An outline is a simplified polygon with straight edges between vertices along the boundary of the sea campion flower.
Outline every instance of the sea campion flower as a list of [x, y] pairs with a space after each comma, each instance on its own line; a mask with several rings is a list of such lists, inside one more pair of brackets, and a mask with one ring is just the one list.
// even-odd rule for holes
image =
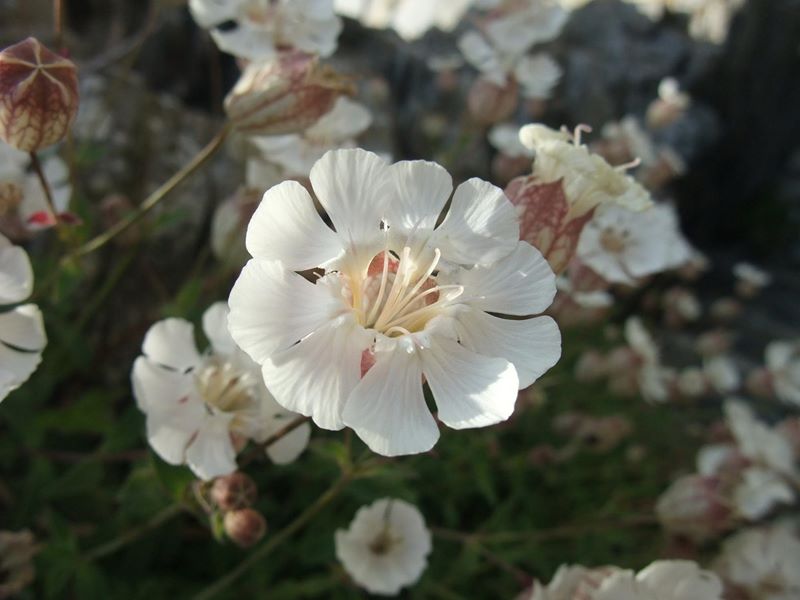
[[581, 135], [585, 128], [578, 127], [573, 135], [563, 131], [556, 131], [540, 124], [530, 124], [519, 130], [520, 142], [535, 153], [532, 174], [516, 178], [510, 182], [505, 191], [519, 212], [521, 221], [521, 237], [536, 247], [545, 255], [555, 272], [559, 273], [565, 269], [575, 252], [581, 232], [597, 207], [603, 204], [617, 204], [633, 210], [643, 210], [652, 204], [648, 192], [624, 172], [626, 166], [613, 168], [599, 155], [591, 153], [581, 141]]
[[431, 28], [436, 27], [443, 31], [452, 31], [458, 24], [473, 2], [473, 0], [428, 0], [422, 3], [415, 0], [334, 0], [336, 12], [343, 16], [357, 20], [365, 27], [380, 29], [390, 27], [402, 38], [408, 42], [419, 38]]
[[[248, 60], [258, 60], [273, 57], [280, 49], [292, 48], [326, 57], [334, 53], [342, 26], [341, 20], [334, 13], [333, 0], [189, 0], [189, 8], [196, 22], [202, 27], [210, 30], [211, 35], [220, 50]], [[220, 27], [234, 23], [234, 27]]]
[[404, 500], [384, 498], [359, 509], [347, 530], [337, 530], [335, 535], [336, 555], [356, 584], [373, 594], [386, 595], [397, 595], [402, 588], [417, 583], [427, 565], [427, 557], [432, 548], [431, 535], [419, 510]]
[[[42, 315], [37, 306], [32, 304], [23, 304], [0, 314], [0, 401], [28, 379], [41, 361], [41, 354], [47, 342]], [[33, 291], [33, 272], [28, 255], [24, 249], [14, 245], [0, 233], [0, 305], [16, 304], [28, 298]]]
[[689, 259], [691, 248], [680, 232], [675, 212], [670, 205], [658, 205], [645, 210], [637, 211], [614, 205], [608, 205], [600, 208], [582, 230], [577, 247], [577, 257], [584, 263], [608, 281], [614, 283], [634, 284], [636, 280], [649, 275], [677, 267]]
[[[436, 443], [440, 432], [424, 401], [423, 382], [431, 389], [442, 423], [457, 429], [487, 426], [505, 420], [512, 414], [518, 389], [528, 386], [559, 360], [561, 335], [551, 317], [508, 319], [501, 316], [529, 317], [546, 309], [555, 294], [555, 276], [539, 252], [525, 242], [518, 242], [518, 226], [512, 206], [499, 188], [478, 179], [469, 179], [456, 189], [448, 210], [437, 227], [453, 186], [449, 174], [437, 164], [423, 161], [402, 161], [390, 166], [374, 153], [352, 149], [330, 151], [311, 169], [310, 182], [334, 229], [329, 228], [317, 213], [307, 189], [291, 180], [268, 189], [247, 230], [246, 245], [253, 258], [247, 263], [231, 291], [229, 327], [234, 340], [261, 366], [267, 387], [285, 408], [312, 417], [319, 427], [335, 430], [351, 426], [373, 451], [387, 456], [425, 452]], [[297, 273], [314, 269], [307, 279]]]
[[339, 96], [352, 91], [351, 82], [320, 62], [316, 56], [299, 51], [282, 51], [273, 57], [248, 64], [234, 87], [225, 98], [224, 107], [233, 126], [242, 133], [254, 135], [276, 135], [300, 132], [313, 124], [331, 109]]
[[27, 152], [34, 152], [54, 144], [64, 138], [77, 113], [79, 100], [77, 85], [77, 71], [74, 63], [56, 54], [45, 47], [35, 38], [30, 37], [0, 52], [0, 138], [15, 148]]
[[[203, 314], [203, 330], [212, 346], [202, 355], [195, 344], [193, 326], [183, 319], [171, 318], [157, 322], [148, 330], [143, 343], [143, 355], [136, 359], [132, 373], [133, 390], [138, 406], [147, 416], [147, 436], [152, 449], [169, 464], [187, 464], [198, 477], [207, 480], [236, 471], [236, 451], [249, 439], [262, 441], [285, 425], [294, 416], [276, 404], [264, 386], [257, 368], [244, 353], [236, 347], [227, 330], [227, 307], [222, 303], [215, 303]], [[265, 449], [268, 455], [276, 464], [292, 462], [306, 446], [311, 429], [305, 424]]]
[[340, 148], [356, 147], [354, 139], [370, 126], [372, 119], [370, 111], [364, 106], [345, 97], [339, 97], [331, 110], [320, 118], [317, 122], [300, 134], [290, 134], [278, 136], [266, 136], [253, 138], [253, 143], [267, 161], [281, 166], [287, 174], [306, 178], [315, 162], [329, 150]]

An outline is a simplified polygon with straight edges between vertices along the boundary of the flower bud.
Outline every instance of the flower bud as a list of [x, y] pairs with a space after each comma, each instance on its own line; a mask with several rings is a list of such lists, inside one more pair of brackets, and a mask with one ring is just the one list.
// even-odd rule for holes
[[247, 548], [252, 546], [262, 539], [267, 530], [267, 523], [263, 516], [258, 512], [250, 508], [227, 512], [224, 517], [224, 530], [229, 539], [242, 548]]
[[732, 511], [721, 490], [721, 483], [718, 477], [692, 474], [678, 479], [661, 495], [656, 504], [656, 512], [659, 520], [664, 528], [671, 533], [687, 537], [698, 542], [712, 538], [730, 528], [732, 524]]
[[236, 129], [247, 134], [272, 135], [295, 133], [303, 130], [316, 122], [320, 117], [329, 112], [340, 95], [353, 92], [351, 81], [329, 68], [319, 64], [318, 57], [295, 50], [281, 52], [273, 58], [250, 63], [244, 70], [237, 83], [225, 99], [224, 105], [228, 116]]
[[213, 483], [211, 489], [211, 498], [216, 505], [223, 511], [235, 511], [250, 507], [255, 501], [257, 497], [257, 487], [253, 479], [244, 473], [240, 472], [235, 472], [229, 475], [216, 478]]
[[490, 125], [507, 119], [515, 110], [517, 103], [517, 84], [513, 79], [504, 86], [500, 86], [483, 78], [478, 78], [472, 85], [468, 93], [467, 103], [470, 114], [475, 121], [484, 125]]
[[33, 152], [54, 144], [64, 138], [77, 113], [79, 100], [76, 67], [71, 61], [52, 52], [32, 36], [25, 40], [7, 48], [0, 53], [0, 137], [10, 145], [25, 152]]

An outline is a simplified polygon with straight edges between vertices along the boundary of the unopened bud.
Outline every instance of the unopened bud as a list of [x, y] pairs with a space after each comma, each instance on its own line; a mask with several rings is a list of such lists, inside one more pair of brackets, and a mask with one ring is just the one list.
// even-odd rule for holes
[[315, 123], [320, 117], [329, 112], [340, 95], [353, 92], [352, 85], [348, 79], [329, 68], [320, 64], [316, 56], [293, 50], [280, 52], [276, 57], [261, 61], [252, 62], [246, 67], [237, 83], [225, 99], [225, 109], [235, 128], [247, 134], [272, 135], [295, 133], [303, 130]]
[[7, 48], [0, 53], [0, 137], [10, 145], [25, 152], [33, 152], [57, 143], [65, 137], [77, 113], [79, 100], [76, 67], [71, 61], [52, 52], [34, 38], [30, 37], [25, 40]]
[[224, 517], [224, 530], [229, 539], [242, 548], [247, 548], [252, 546], [262, 539], [267, 530], [267, 523], [263, 516], [258, 512], [250, 508], [227, 512]]
[[514, 80], [510, 80], [505, 86], [500, 86], [484, 78], [478, 78], [472, 85], [468, 93], [467, 102], [470, 114], [475, 121], [484, 125], [491, 125], [507, 119], [514, 111], [517, 105], [517, 97], [518, 85]]
[[216, 478], [211, 488], [211, 498], [216, 505], [223, 511], [234, 511], [250, 507], [255, 501], [257, 497], [257, 487], [252, 478], [241, 472], [235, 472], [229, 475]]

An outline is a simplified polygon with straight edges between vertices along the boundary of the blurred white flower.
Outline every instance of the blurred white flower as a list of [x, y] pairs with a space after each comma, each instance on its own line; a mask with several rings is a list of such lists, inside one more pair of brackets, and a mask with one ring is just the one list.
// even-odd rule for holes
[[[28, 380], [41, 361], [41, 354], [47, 342], [42, 315], [38, 307], [32, 304], [26, 304], [17, 306], [0, 314], [0, 401], [5, 399], [7, 395]], [[28, 255], [21, 247], [15, 246], [4, 236], [0, 233], [0, 305], [16, 304], [28, 298], [33, 291], [33, 272]]]
[[741, 384], [741, 377], [735, 364], [730, 357], [722, 355], [717, 355], [703, 361], [703, 371], [708, 381], [715, 391], [720, 394], [728, 394], [737, 390]]
[[679, 230], [677, 216], [671, 206], [660, 204], [641, 212], [614, 205], [607, 205], [598, 210], [582, 231], [577, 248], [577, 257], [609, 282], [633, 284], [640, 278], [676, 267], [688, 260], [691, 250]]
[[727, 582], [746, 592], [751, 597], [760, 600], [796, 600], [800, 595], [800, 542], [793, 527], [784, 522], [772, 526], [746, 529], [729, 538], [724, 542], [721, 554], [714, 563], [714, 570]]
[[680, 560], [660, 560], [652, 563], [647, 567], [635, 574], [629, 570], [620, 570], [609, 575], [600, 585], [599, 589], [591, 596], [591, 600], [721, 600], [723, 588], [720, 580], [714, 573], [701, 569], [694, 561]]
[[662, 366], [660, 359], [660, 352], [652, 337], [643, 324], [640, 318], [635, 316], [627, 319], [624, 330], [625, 338], [628, 344], [638, 359], [636, 376], [640, 391], [645, 400], [649, 402], [663, 402], [669, 399], [670, 387], [676, 377], [672, 369]]
[[656, 505], [656, 513], [662, 526], [670, 533], [683, 536], [698, 542], [710, 539], [730, 528], [733, 524], [732, 510], [720, 477], [709, 475], [692, 474], [679, 477], [658, 499]]
[[[334, 13], [333, 0], [189, 0], [189, 8], [197, 24], [209, 30], [218, 47], [223, 51], [248, 60], [258, 60], [272, 57], [279, 48], [291, 47], [311, 54], [317, 54], [326, 57], [334, 53], [342, 26], [341, 20]], [[232, 23], [235, 27], [228, 27]]]
[[[390, 166], [374, 153], [356, 149], [329, 151], [311, 170], [310, 182], [334, 229], [329, 228], [318, 214], [307, 190], [296, 182], [286, 181], [267, 191], [248, 228], [246, 242], [253, 259], [247, 263], [230, 293], [230, 331], [236, 341], [260, 365], [268, 388], [284, 407], [311, 417], [322, 428], [337, 430], [349, 425], [375, 452], [390, 456], [428, 451], [436, 442], [440, 432], [424, 400], [423, 379], [431, 389], [441, 422], [456, 429], [487, 426], [507, 419], [513, 411], [518, 389], [528, 386], [556, 362], [560, 355], [560, 332], [550, 316], [513, 320], [494, 315], [530, 316], [548, 308], [555, 293], [555, 276], [539, 252], [519, 239], [513, 207], [500, 189], [476, 178], [459, 185], [441, 225], [436, 225], [453, 188], [449, 174], [437, 164], [423, 161], [402, 161]], [[296, 273], [318, 268], [311, 281]]]
[[332, 109], [301, 134], [292, 134], [277, 136], [259, 136], [250, 139], [266, 161], [280, 165], [288, 175], [307, 177], [316, 161], [320, 159], [328, 150], [354, 147], [356, 137], [365, 131], [371, 124], [372, 118], [368, 108], [343, 96], [338, 98]]
[[795, 405], [800, 405], [800, 342], [774, 341], [767, 346], [765, 354], [766, 367], [770, 375], [771, 383], [775, 393], [780, 400]]
[[756, 296], [762, 289], [770, 284], [772, 280], [771, 275], [766, 271], [747, 262], [739, 262], [733, 266], [733, 274], [737, 279], [735, 287], [738, 294], [745, 298], [750, 298]]
[[519, 139], [519, 132], [520, 128], [518, 125], [509, 123], [503, 123], [492, 126], [488, 134], [488, 138], [493, 147], [502, 153], [512, 157], [522, 157], [533, 158], [534, 154], [532, 150], [523, 145]]
[[475, 0], [334, 0], [336, 13], [357, 20], [366, 27], [379, 29], [392, 28], [406, 41], [412, 41], [419, 38], [431, 28], [436, 27], [443, 31], [448, 32], [454, 29]]
[[[132, 373], [133, 390], [138, 406], [146, 415], [148, 440], [155, 452], [171, 465], [187, 464], [198, 477], [207, 480], [236, 471], [237, 447], [247, 440], [262, 441], [285, 425], [295, 416], [278, 405], [266, 390], [257, 367], [235, 344], [227, 330], [227, 306], [220, 302], [209, 307], [203, 315], [203, 330], [210, 343], [209, 349], [201, 354], [195, 345], [193, 325], [184, 319], [170, 318], [155, 323], [146, 334], [142, 347], [143, 355], [136, 359]], [[310, 433], [309, 424], [304, 424], [267, 448], [267, 453], [273, 461], [280, 464], [293, 461], [306, 446]]]
[[785, 476], [796, 477], [797, 473], [792, 447], [783, 435], [779, 432], [756, 419], [750, 407], [739, 399], [732, 398], [725, 401], [724, 407], [727, 423], [734, 437], [741, 454], [753, 462], [768, 468]]
[[401, 589], [417, 582], [427, 566], [427, 557], [432, 550], [431, 535], [425, 524], [423, 516], [416, 507], [403, 500], [385, 498], [359, 509], [347, 530], [337, 530], [335, 534], [336, 556], [355, 583], [372, 594], [385, 595], [397, 595]]
[[758, 467], [751, 467], [744, 470], [741, 476], [741, 480], [736, 487], [733, 493], [733, 499], [738, 515], [752, 521], [760, 519], [768, 514], [777, 504], [789, 504], [794, 501], [795, 495], [792, 488], [783, 477], [771, 470]]
[[659, 83], [658, 90], [658, 98], [653, 101], [648, 107], [646, 115], [646, 121], [649, 126], [654, 129], [665, 127], [673, 123], [682, 116], [691, 103], [691, 97], [680, 89], [678, 82], [673, 78], [669, 77], [664, 79]]

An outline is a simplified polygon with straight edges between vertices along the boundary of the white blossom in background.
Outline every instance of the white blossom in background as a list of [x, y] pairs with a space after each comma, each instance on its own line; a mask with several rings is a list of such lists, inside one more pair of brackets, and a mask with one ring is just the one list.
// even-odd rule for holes
[[674, 13], [682, 13], [689, 16], [689, 32], [693, 37], [719, 44], [726, 40], [731, 21], [745, 0], [624, 0], [628, 3], [635, 5], [642, 13], [654, 20], [658, 20], [662, 18], [667, 10]]
[[329, 149], [356, 147], [355, 138], [368, 129], [372, 121], [372, 115], [366, 107], [345, 97], [339, 97], [331, 110], [301, 134], [292, 134], [277, 136], [263, 136], [251, 138], [252, 142], [260, 152], [264, 160], [277, 164], [289, 175], [307, 177], [316, 161], [320, 159]]
[[[236, 453], [247, 440], [263, 441], [297, 416], [279, 406], [266, 390], [257, 367], [234, 343], [227, 329], [227, 307], [221, 301], [209, 307], [203, 315], [203, 330], [211, 345], [203, 354], [197, 348], [192, 324], [182, 319], [170, 318], [155, 323], [146, 334], [142, 348], [143, 353], [134, 363], [132, 374], [133, 391], [139, 408], [145, 413], [148, 441], [155, 452], [168, 463], [176, 465], [187, 464], [198, 477], [207, 480], [236, 471]], [[293, 461], [307, 445], [310, 433], [309, 424], [304, 424], [267, 448], [266, 452], [274, 462], [281, 464]]]
[[748, 597], [760, 600], [796, 600], [800, 595], [800, 545], [795, 526], [782, 522], [770, 526], [746, 529], [732, 536], [724, 542], [721, 553], [714, 563], [713, 569], [727, 582], [746, 593]]
[[481, 31], [470, 31], [459, 37], [458, 46], [467, 61], [478, 70], [483, 78], [495, 85], [504, 88], [512, 78], [519, 84], [523, 97], [535, 99], [548, 99], [561, 77], [562, 70], [552, 57], [545, 53], [527, 54], [532, 46], [556, 39], [566, 21], [567, 13], [552, 0], [543, 0], [535, 2], [500, 2], [483, 21]]
[[660, 204], [647, 210], [637, 211], [614, 205], [605, 206], [598, 210], [592, 219], [583, 229], [577, 246], [577, 257], [609, 282], [633, 285], [640, 278], [677, 267], [689, 259], [692, 250], [680, 231], [676, 213], [670, 205]]
[[[247, 60], [258, 60], [271, 57], [281, 48], [290, 47], [311, 54], [318, 54], [324, 57], [332, 55], [337, 47], [337, 40], [342, 28], [341, 20], [335, 14], [332, 0], [189, 0], [190, 11], [198, 25], [209, 30], [212, 37], [220, 50]], [[231, 23], [235, 24], [233, 28], [226, 27]]]
[[755, 296], [765, 287], [771, 283], [772, 279], [771, 275], [766, 271], [756, 266], [746, 262], [739, 262], [733, 266], [733, 273], [736, 278], [736, 290], [739, 295], [748, 298]]
[[379, 29], [391, 28], [406, 41], [413, 41], [421, 37], [429, 30], [435, 27], [446, 32], [453, 31], [472, 5], [474, 0], [334, 0], [335, 10], [339, 15], [357, 20], [365, 27]]
[[[311, 170], [309, 183], [335, 229], [328, 227], [319, 215], [307, 190], [297, 182], [286, 181], [267, 191], [247, 230], [246, 243], [251, 256], [231, 291], [229, 324], [232, 337], [262, 368], [264, 380], [278, 402], [290, 410], [312, 417], [318, 427], [337, 430], [349, 425], [373, 451], [387, 456], [425, 452], [435, 444], [440, 434], [423, 395], [423, 376], [437, 404], [439, 421], [455, 429], [481, 427], [505, 421], [513, 412], [518, 390], [528, 386], [559, 360], [560, 332], [550, 316], [512, 320], [495, 315], [531, 316], [548, 308], [555, 294], [555, 276], [539, 252], [525, 242], [518, 242], [519, 227], [512, 205], [499, 188], [475, 178], [459, 185], [441, 225], [436, 225], [452, 191], [451, 176], [435, 162], [402, 161], [390, 166], [374, 153], [356, 149], [329, 151]], [[310, 281], [297, 272], [318, 269]]]
[[401, 589], [417, 582], [427, 566], [427, 558], [432, 548], [431, 535], [419, 510], [411, 504], [401, 499], [384, 498], [358, 510], [348, 529], [335, 531], [336, 556], [355, 583], [372, 594], [383, 595], [397, 595]]
[[[6, 210], [0, 210], [0, 214], [6, 212], [15, 213], [23, 230], [32, 233], [55, 224], [41, 182], [31, 168], [29, 156], [0, 141], [0, 205]], [[61, 214], [67, 211], [72, 192], [67, 165], [62, 159], [53, 153], [47, 151], [40, 154], [43, 172], [50, 186], [56, 212]]]
[[[42, 315], [38, 307], [33, 304], [23, 304], [0, 313], [0, 403], [11, 392], [27, 381], [41, 361], [41, 354], [47, 342]], [[0, 234], [0, 306], [21, 303], [29, 297], [33, 289], [33, 272], [28, 254], [21, 247], [12, 245], [6, 237]]]
[[649, 402], [663, 402], [669, 399], [670, 387], [675, 378], [674, 370], [662, 365], [660, 359], [660, 352], [651, 335], [644, 326], [639, 317], [629, 317], [625, 324], [624, 333], [626, 341], [638, 358], [639, 363], [636, 375], [640, 391], [645, 400]]
[[520, 126], [510, 123], [503, 123], [492, 126], [488, 134], [488, 139], [492, 146], [500, 152], [508, 156], [518, 158], [533, 158], [534, 154], [532, 150], [523, 145], [519, 139]]
[[767, 346], [765, 354], [766, 367], [770, 377], [770, 381], [775, 394], [781, 401], [800, 406], [800, 342], [774, 341]]
[[729, 394], [736, 391], [741, 384], [741, 376], [734, 362], [730, 357], [722, 355], [717, 355], [706, 359], [703, 363], [703, 371], [711, 387], [719, 394]]
[[695, 562], [686, 560], [657, 560], [637, 573], [633, 571], [610, 566], [589, 569], [578, 565], [560, 567], [549, 584], [545, 587], [538, 583], [516, 600], [722, 600], [722, 583], [717, 575], [712, 572], [701, 569]]

